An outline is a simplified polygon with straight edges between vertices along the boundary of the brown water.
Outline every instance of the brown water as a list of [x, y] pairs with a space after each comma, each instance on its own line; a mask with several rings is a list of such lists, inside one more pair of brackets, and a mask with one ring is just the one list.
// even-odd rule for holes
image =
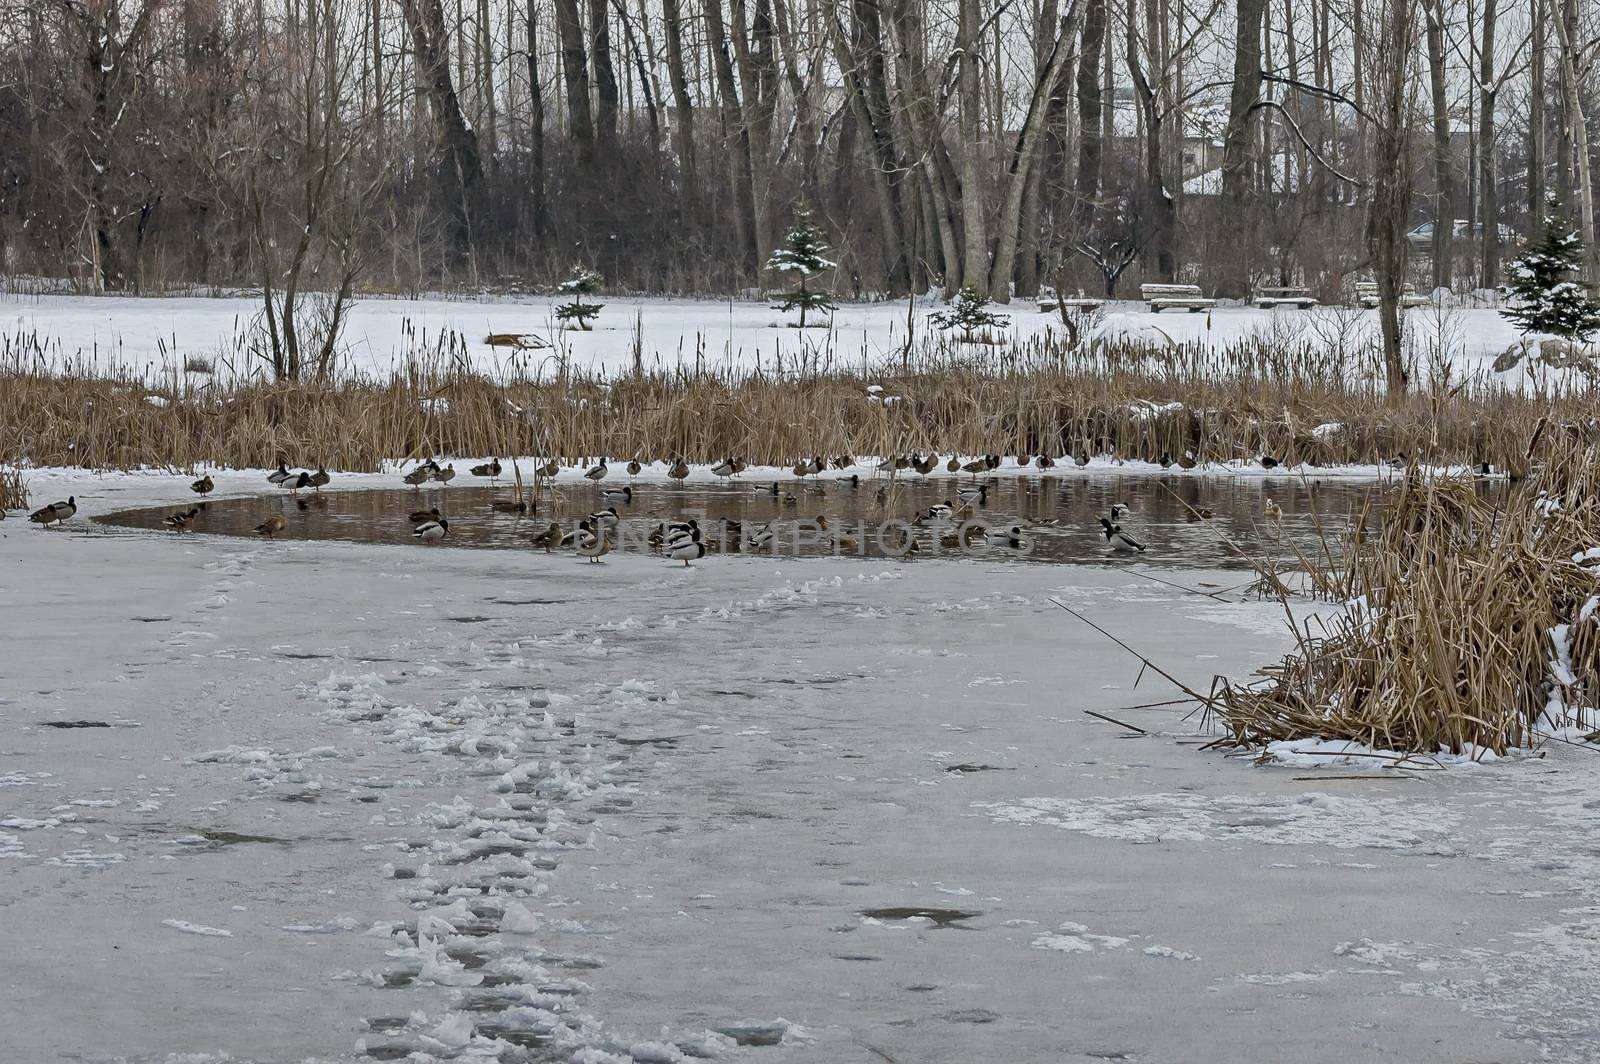
[[[1158, 566], [1244, 568], [1249, 564], [1224, 539], [1257, 556], [1288, 558], [1320, 547], [1318, 524], [1333, 540], [1361, 512], [1369, 496], [1379, 503], [1384, 489], [1370, 483], [1296, 478], [1205, 478], [1188, 476], [1078, 477], [1066, 476], [1007, 478], [992, 482], [984, 505], [961, 513], [946, 526], [943, 541], [931, 525], [913, 529], [920, 551], [902, 556], [905, 525], [930, 506], [956, 499], [954, 490], [972, 479], [901, 480], [891, 492], [884, 481], [782, 483], [775, 498], [768, 482], [683, 485], [636, 484], [632, 504], [616, 503], [622, 525], [612, 541], [619, 552], [648, 552], [647, 531], [661, 521], [696, 518], [711, 553], [751, 550], [725, 522], [740, 522], [746, 538], [768, 523], [778, 534], [775, 544], [759, 552], [781, 556], [830, 554], [915, 561], [935, 557], [1046, 563], [1138, 563]], [[414, 545], [410, 512], [438, 507], [450, 523], [448, 546], [530, 550], [529, 537], [556, 521], [569, 531], [583, 517], [610, 504], [586, 484], [548, 491], [537, 499], [537, 513], [522, 515], [502, 509], [516, 499], [511, 488], [467, 487], [304, 493], [297, 499], [284, 493], [211, 502], [190, 534], [252, 535], [255, 526], [275, 513], [285, 518], [284, 539], [322, 539]], [[1134, 511], [1120, 523], [1148, 547], [1141, 555], [1110, 550], [1097, 522], [1117, 502]], [[112, 525], [166, 531], [162, 521], [178, 506], [123, 511], [100, 519]], [[1024, 549], [989, 543], [981, 531], [971, 531], [964, 551], [950, 535], [961, 522], [987, 529], [1024, 528]], [[829, 520], [831, 540], [814, 525], [819, 514]], [[1189, 507], [1212, 511], [1211, 519], [1197, 519]], [[1281, 510], [1281, 518], [1269, 517], [1268, 500]]]

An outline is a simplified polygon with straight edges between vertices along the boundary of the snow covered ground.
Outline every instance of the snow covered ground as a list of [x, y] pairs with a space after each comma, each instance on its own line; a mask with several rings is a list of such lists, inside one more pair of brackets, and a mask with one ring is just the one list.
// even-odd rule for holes
[[[166, 1062], [517, 1058], [610, 1062], [708, 1058], [825, 1064], [1105, 1061], [1591, 1061], [1599, 1055], [1600, 805], [1593, 798], [1594, 751], [1556, 744], [1539, 756], [1373, 780], [1380, 768], [1258, 766], [1198, 748], [1206, 733], [1168, 700], [1173, 691], [1050, 599], [1072, 605], [1197, 687], [1271, 661], [1289, 641], [1276, 605], [1211, 599], [1124, 571], [940, 560], [899, 567], [850, 559], [709, 558], [689, 570], [633, 555], [591, 566], [564, 555], [151, 535], [87, 523], [43, 531], [12, 518], [0, 530], [0, 921], [6, 932], [1, 1059]], [[55, 478], [35, 492], [93, 494], [93, 511], [191, 499], [180, 477]], [[1176, 583], [1233, 580], [1196, 571]]]
[[[826, 366], [872, 364], [903, 347], [910, 319], [919, 338], [930, 333], [927, 315], [940, 307], [936, 301], [841, 305], [828, 329], [795, 330], [768, 303], [634, 297], [604, 297], [605, 309], [592, 333], [558, 332], [548, 297], [481, 299], [363, 299], [353, 308], [344, 337], [348, 370], [379, 374], [439, 345], [442, 338], [459, 337], [472, 363], [488, 371], [515, 366], [526, 373], [549, 372], [557, 356], [566, 357], [574, 369], [613, 371], [631, 367], [637, 343], [648, 367], [769, 368], [801, 358]], [[242, 348], [237, 341], [260, 311], [259, 301], [243, 297], [105, 297], [0, 294], [0, 339], [29, 350], [36, 340], [54, 361], [129, 368], [156, 379], [196, 355], [216, 359], [218, 370]], [[1142, 303], [1113, 303], [1095, 326], [1102, 335], [1160, 344], [1194, 342], [1223, 345], [1254, 334], [1333, 347], [1373, 330], [1376, 313], [1334, 308], [1307, 311], [1221, 307], [1208, 314], [1150, 313]], [[1495, 310], [1424, 308], [1406, 312], [1423, 353], [1431, 339], [1444, 335], [1458, 375], [1480, 371], [1519, 336]], [[1010, 307], [1012, 337], [1022, 339], [1062, 327], [1059, 318], [1021, 300]], [[553, 344], [553, 349], [512, 354], [512, 348], [487, 346], [486, 337], [501, 333], [533, 335]]]

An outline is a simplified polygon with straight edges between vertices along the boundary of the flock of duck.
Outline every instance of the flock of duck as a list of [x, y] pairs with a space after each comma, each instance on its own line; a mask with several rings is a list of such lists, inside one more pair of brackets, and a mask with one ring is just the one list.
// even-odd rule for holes
[[[979, 483], [977, 477], [1001, 466], [999, 455], [984, 455], [964, 462], [953, 457], [943, 463], [946, 472], [972, 474], [972, 482], [957, 484], [952, 497], [915, 515], [911, 527], [937, 526], [941, 542], [965, 548], [978, 535], [989, 546], [1022, 550], [1029, 546], [1024, 526], [984, 527], [970, 520], [958, 529], [957, 520], [985, 508], [992, 483]], [[532, 535], [531, 545], [549, 552], [570, 547], [596, 563], [612, 550], [622, 508], [634, 502], [633, 485], [603, 485], [612, 468], [603, 456], [580, 476], [594, 485], [604, 505], [569, 530], [554, 521]], [[649, 532], [648, 544], [667, 558], [689, 565], [707, 554], [705, 536], [696, 520], [658, 522]], [[298, 495], [305, 488], [317, 494], [333, 480], [326, 468], [291, 470], [282, 462], [266, 479], [307, 509], [316, 503]], [[1123, 525], [1130, 509], [1120, 502], [1098, 520], [1100, 534], [1110, 550], [1143, 553], [1147, 545]], [[164, 517], [163, 524], [178, 533], [197, 528], [216, 484], [209, 472], [193, 481], [189, 489], [201, 498], [198, 504]], [[740, 521], [725, 521], [720, 535], [724, 550], [745, 545], [758, 550], [775, 545], [780, 533], [771, 522], [747, 532]], [[435, 506], [408, 513], [416, 541], [437, 545], [450, 535], [450, 520]], [[940, 467], [938, 455], [910, 454], [889, 457], [875, 464], [875, 472], [894, 474], [905, 470], [927, 477]], [[457, 475], [455, 466], [426, 459], [401, 478], [414, 490], [433, 482], [445, 488]], [[851, 456], [808, 456], [797, 461], [791, 470], [800, 481], [829, 469], [847, 470], [856, 464]], [[29, 520], [44, 526], [63, 524], [78, 512], [75, 496], [33, 511]], [[833, 531], [824, 515], [811, 522], [823, 546], [849, 551], [859, 546], [854, 537]], [[708, 469], [719, 478], [734, 478], [750, 467], [743, 460], [731, 456]], [[470, 467], [471, 476], [497, 483], [505, 469], [498, 458]], [[282, 514], [273, 514], [254, 527], [255, 534], [274, 539], [288, 527]], [[520, 513], [536, 512], [538, 503], [519, 492], [515, 501], [496, 500], [495, 508]], [[799, 500], [777, 482], [755, 489], [793, 507]], [[682, 457], [667, 460], [667, 477], [682, 483], [692, 470]], [[909, 529], [901, 528], [899, 550], [910, 554], [920, 549]], [[552, 480], [562, 471], [555, 459], [534, 468], [538, 476]], [[1046, 470], [1056, 463], [1049, 455], [1039, 455], [1030, 462], [1022, 455], [1017, 462]], [[623, 467], [630, 478], [638, 476], [644, 468], [636, 456]], [[862, 477], [852, 473], [838, 483], [858, 488]], [[1281, 510], [1268, 500], [1268, 517], [1281, 521]], [[1210, 519], [1210, 509], [1193, 510], [1192, 519]], [[1088, 465], [1086, 454], [1073, 459], [1078, 466]], [[1269, 469], [1278, 463], [1264, 456], [1261, 463]], [[880, 486], [878, 500], [883, 504], [888, 489]], [[1163, 455], [1162, 465], [1175, 464]]]

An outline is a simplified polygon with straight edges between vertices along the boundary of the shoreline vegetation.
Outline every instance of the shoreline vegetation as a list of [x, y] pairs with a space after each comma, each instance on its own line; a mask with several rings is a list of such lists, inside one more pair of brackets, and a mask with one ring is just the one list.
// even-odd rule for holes
[[153, 382], [133, 371], [44, 358], [22, 345], [0, 352], [0, 464], [116, 470], [152, 467], [272, 468], [282, 461], [358, 472], [439, 455], [539, 455], [574, 464], [602, 455], [714, 463], [735, 454], [751, 464], [786, 466], [805, 455], [922, 453], [1071, 458], [1086, 455], [1190, 465], [1269, 459], [1286, 467], [1425, 464], [1489, 469], [1518, 478], [1529, 470], [1528, 440], [1537, 422], [1576, 426], [1592, 421], [1594, 387], [1575, 375], [1521, 388], [1451, 373], [1449, 358], [1412, 357], [1413, 387], [1403, 396], [1385, 394], [1380, 356], [1369, 344], [1323, 347], [1254, 336], [1223, 346], [1085, 345], [1051, 334], [984, 351], [932, 335], [888, 358], [820, 364], [798, 359], [776, 367], [652, 369], [641, 350], [631, 371], [605, 375], [579, 372], [559, 360], [508, 361], [490, 373], [474, 368], [447, 342], [414, 353], [404, 366], [381, 375], [344, 374], [307, 382], [273, 382], [197, 356]]

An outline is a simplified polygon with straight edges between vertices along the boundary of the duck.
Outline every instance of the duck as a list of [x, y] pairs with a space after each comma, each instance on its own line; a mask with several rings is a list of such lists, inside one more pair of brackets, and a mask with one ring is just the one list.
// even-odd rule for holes
[[1207, 507], [1189, 508], [1186, 517], [1186, 521], [1193, 523], [1200, 521], [1208, 521], [1214, 518], [1214, 511]]
[[939, 461], [939, 455], [931, 453], [925, 459], [921, 459], [913, 463], [913, 469], [920, 475], [925, 477], [929, 475], [938, 467]]
[[203, 496], [215, 491], [215, 484], [209, 473], [196, 480], [190, 486], [190, 490], [194, 493]]
[[1040, 454], [1035, 458], [1034, 463], [1038, 469], [1049, 469], [1055, 466], [1055, 459], [1046, 454]]
[[667, 476], [672, 479], [679, 481], [680, 483], [688, 477], [690, 473], [690, 468], [686, 461], [680, 456], [673, 461], [667, 472]]
[[895, 525], [894, 542], [886, 548], [888, 554], [902, 556], [921, 552], [921, 547], [914, 535], [909, 529]]
[[1183, 455], [1177, 461], [1179, 468], [1187, 471], [1196, 468], [1198, 463], [1192, 451], [1185, 451]]
[[68, 500], [51, 503], [31, 513], [29, 518], [31, 522], [47, 526], [53, 523], [60, 524], [74, 516], [77, 511], [75, 496], [69, 496]]
[[606, 503], [614, 503], [631, 504], [633, 496], [633, 490], [631, 486], [623, 486], [616, 488], [602, 489], [602, 498]]
[[630, 478], [636, 478], [642, 471], [642, 465], [636, 456], [627, 463], [626, 470]]
[[537, 500], [525, 499], [519, 494], [511, 499], [499, 499], [491, 500], [491, 506], [493, 510], [504, 513], [525, 514], [537, 511]]
[[794, 466], [792, 472], [798, 479], [810, 475], [814, 475], [826, 468], [826, 460], [819, 455], [799, 460]]
[[531, 537], [531, 544], [535, 547], [542, 547], [546, 553], [551, 553], [553, 548], [560, 545], [563, 539], [561, 526], [553, 521], [547, 528]]
[[167, 526], [180, 534], [198, 518], [201, 510], [197, 507], [192, 507], [186, 512], [179, 512], [171, 514], [162, 522]]
[[1262, 454], [1258, 459], [1259, 463], [1263, 469], [1272, 469], [1278, 467], [1281, 463], [1274, 457]]
[[917, 515], [913, 522], [915, 524], [948, 522], [956, 511], [948, 500], [942, 503], [931, 506], [925, 511]]
[[597, 538], [592, 532], [579, 542], [579, 552], [586, 555], [590, 563], [599, 563], [603, 557], [612, 550], [612, 544], [608, 535], [604, 532], [599, 533]]
[[985, 531], [985, 541], [988, 545], [1018, 550], [1025, 548], [1027, 544], [1021, 525], [1013, 525], [1008, 528], [1000, 529], [989, 529]]
[[497, 456], [490, 462], [480, 464], [471, 468], [471, 475], [482, 478], [488, 478], [496, 482], [502, 470], [502, 466]]
[[285, 530], [287, 521], [280, 515], [272, 515], [253, 529], [256, 534], [265, 536], [270, 539], [275, 539], [276, 534]]
[[312, 474], [303, 470], [292, 474], [280, 483], [280, 486], [286, 489], [292, 494], [297, 493], [300, 489], [311, 485]]
[[1118, 522], [1123, 518], [1132, 513], [1131, 507], [1126, 503], [1118, 502], [1112, 504], [1109, 511], [1109, 518], [1114, 523]]
[[436, 520], [427, 522], [414, 529], [413, 536], [422, 542], [436, 542], [442, 540], [448, 534], [449, 526], [448, 520], [442, 517]]
[[282, 484], [291, 477], [291, 473], [281, 460], [278, 468], [267, 477], [268, 482], [276, 486]]
[[555, 478], [559, 472], [560, 468], [558, 461], [554, 457], [536, 469], [536, 474], [546, 478]]
[[455, 477], [456, 473], [453, 463], [446, 466], [442, 469], [436, 469], [432, 474], [432, 480], [447, 486], [450, 481]]
[[592, 537], [593, 529], [593, 524], [587, 517], [579, 521], [578, 527], [572, 531], [567, 533], [558, 541], [558, 545], [563, 547], [572, 546], [580, 546], [586, 537]]
[[957, 456], [953, 456], [946, 462], [946, 470], [950, 473], [957, 473], [963, 468]]
[[769, 523], [753, 533], [749, 538], [749, 546], [753, 549], [758, 550], [767, 549], [776, 543], [777, 535]]
[[849, 454], [843, 454], [834, 457], [832, 461], [833, 467], [841, 470], [850, 468], [855, 464], [855, 460], [853, 456]]
[[1157, 463], [1163, 469], [1170, 469], [1175, 462], [1169, 452], [1162, 452]]
[[437, 521], [442, 517], [439, 508], [435, 507], [428, 510], [418, 510], [410, 512], [408, 520], [415, 525], [433, 521]]
[[604, 455], [599, 458], [598, 464], [589, 468], [584, 471], [583, 476], [590, 481], [597, 483], [606, 478], [609, 472], [607, 464], [607, 460]]
[[664, 541], [669, 543], [672, 539], [687, 537], [697, 540], [701, 539], [701, 531], [696, 518], [681, 522], [669, 522], [664, 525]]
[[615, 507], [610, 507], [591, 513], [589, 518], [592, 523], [603, 530], [609, 530], [615, 527], [619, 520], [619, 514]]
[[823, 534], [823, 543], [838, 551], [850, 551], [855, 550], [858, 544], [854, 537], [847, 535], [833, 535], [825, 515], [819, 515], [815, 520], [817, 527]]
[[690, 566], [691, 560], [703, 558], [706, 552], [705, 544], [695, 540], [681, 539], [668, 544], [666, 552], [669, 557], [675, 560], [682, 560], [686, 568]]
[[988, 485], [972, 485], [958, 488], [957, 496], [963, 508], [982, 507], [986, 504]]
[[1074, 458], [1074, 463], [1076, 467], [1081, 468], [1087, 467], [1090, 463], [1090, 457], [1086, 451], [1079, 451]]
[[1273, 499], [1266, 499], [1264, 506], [1264, 511], [1268, 519], [1275, 522], [1281, 522], [1283, 517], [1283, 513], [1280, 506]]
[[322, 487], [330, 483], [331, 479], [331, 475], [326, 471], [323, 465], [319, 463], [317, 470], [309, 476], [309, 485], [315, 490], [319, 492]]
[[730, 457], [712, 467], [711, 471], [713, 475], [726, 478], [731, 477], [737, 472], [737, 463], [735, 459]]
[[1103, 516], [1100, 521], [1105, 539], [1112, 549], [1120, 551], [1145, 552], [1145, 545], [1126, 532], [1118, 525]]
[[978, 473], [988, 471], [991, 467], [987, 456], [982, 456], [966, 463], [961, 466], [961, 470], [976, 476]]
[[860, 475], [852, 473], [847, 478], [842, 478], [841, 483], [846, 484], [852, 488], [859, 488], [860, 484]]
[[402, 478], [406, 484], [416, 488], [432, 479], [434, 471], [426, 465], [420, 465]]

